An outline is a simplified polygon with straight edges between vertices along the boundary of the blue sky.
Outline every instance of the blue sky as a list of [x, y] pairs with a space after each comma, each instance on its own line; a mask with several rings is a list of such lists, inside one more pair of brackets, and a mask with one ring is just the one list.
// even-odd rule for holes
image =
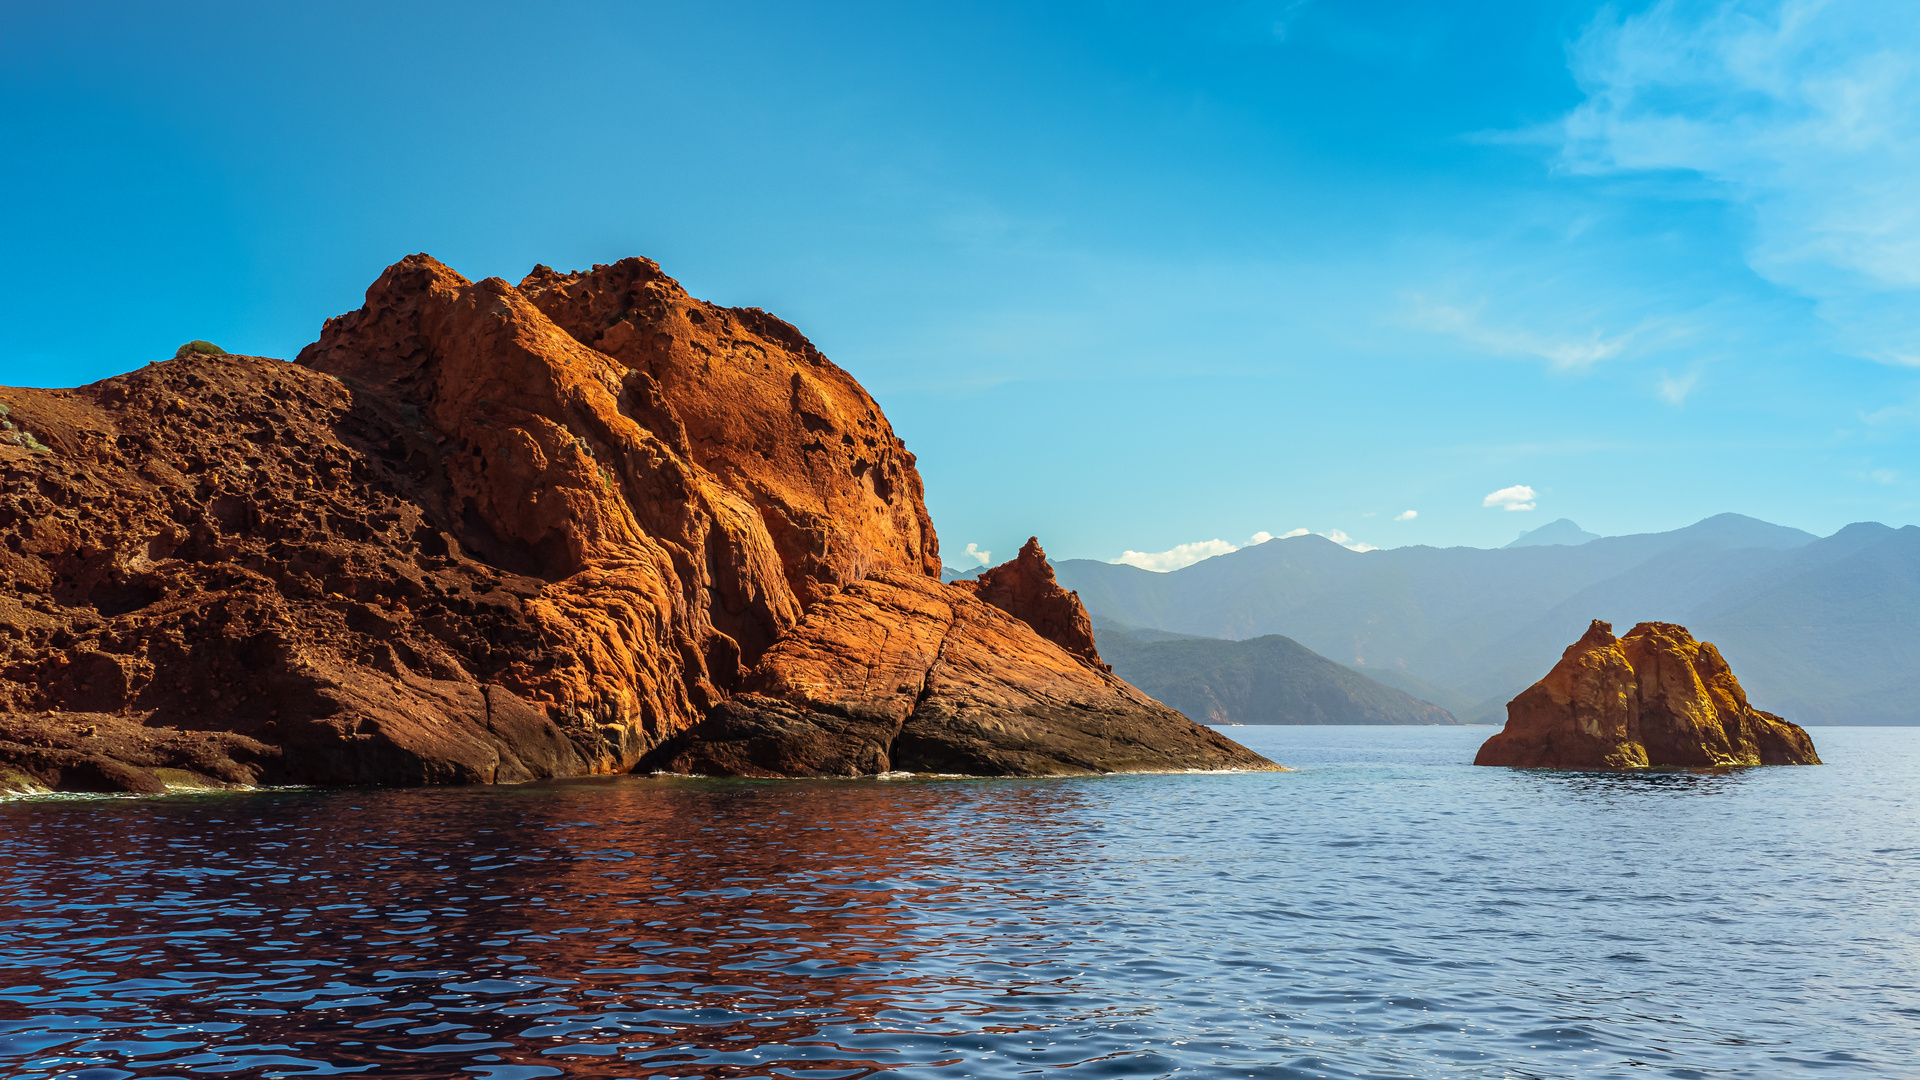
[[1562, 515], [1603, 534], [1665, 529], [1731, 510], [1825, 534], [1851, 521], [1915, 522], [1920, 493], [1920, 23], [1894, 5], [1291, 2], [877, 5], [575, 3], [564, 5], [9, 5], [0, 10], [0, 250], [14, 276], [0, 319], [0, 384], [73, 385], [136, 367], [197, 336], [238, 351], [290, 357], [396, 258], [424, 249], [473, 278], [651, 255], [698, 296], [782, 314], [870, 387], [919, 459], [948, 564], [968, 566], [967, 545], [1004, 559], [1032, 533], [1057, 557], [1111, 558], [1307, 529], [1369, 546], [1497, 544]]

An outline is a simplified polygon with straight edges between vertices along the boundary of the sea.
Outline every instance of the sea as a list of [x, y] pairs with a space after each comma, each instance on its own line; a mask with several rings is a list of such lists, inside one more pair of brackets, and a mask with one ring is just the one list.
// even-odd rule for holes
[[1051, 779], [720, 780], [637, 776], [456, 789], [265, 790], [142, 797], [35, 796], [0, 802], [0, 1075], [14, 1080], [222, 1077], [1046, 1077], [1501, 1078], [1920, 1077], [1920, 728], [1815, 728], [1823, 766], [1625, 775], [1473, 768], [1469, 761], [1491, 728], [1246, 727], [1227, 732], [1295, 771]]

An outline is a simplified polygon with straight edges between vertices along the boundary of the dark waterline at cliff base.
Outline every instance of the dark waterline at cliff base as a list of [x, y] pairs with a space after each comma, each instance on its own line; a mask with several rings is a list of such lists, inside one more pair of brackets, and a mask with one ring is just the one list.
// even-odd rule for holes
[[1471, 768], [1484, 728], [1275, 728], [1232, 731], [1296, 773], [980, 781], [710, 781], [629, 777], [500, 788], [267, 792], [155, 798], [40, 798], [0, 803], [0, 1074], [24, 1078], [357, 1075], [381, 1077], [1022, 1075], [1355, 1077], [1914, 1076], [1920, 1035], [1920, 818], [1910, 789], [1920, 758], [1920, 730], [1844, 729], [1816, 733], [1826, 766], [1696, 774], [1597, 775]]

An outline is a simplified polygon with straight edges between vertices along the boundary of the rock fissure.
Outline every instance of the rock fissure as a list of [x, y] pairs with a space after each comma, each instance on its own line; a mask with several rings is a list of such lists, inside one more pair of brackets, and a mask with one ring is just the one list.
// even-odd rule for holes
[[921, 678], [921, 684], [915, 695], [913, 710], [908, 713], [909, 717], [918, 711], [932, 696], [934, 675], [945, 656], [948, 645], [953, 639], [954, 632], [964, 617], [960, 612], [955, 611], [944, 628], [931, 660]]

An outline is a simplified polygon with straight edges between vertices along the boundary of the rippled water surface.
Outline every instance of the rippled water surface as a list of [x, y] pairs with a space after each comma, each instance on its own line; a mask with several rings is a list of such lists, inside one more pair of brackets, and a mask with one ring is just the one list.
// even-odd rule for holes
[[907, 1076], [1639, 1077], [1920, 1076], [1920, 729], [1816, 729], [1825, 767], [1632, 776], [1513, 772], [1466, 765], [1489, 729], [1269, 728], [1232, 733], [1298, 771], [1285, 774], [1134, 776], [1092, 779], [745, 782], [625, 777], [495, 789], [290, 791], [138, 798], [37, 798], [0, 803], [0, 1075], [15, 1079], [363, 1074], [376, 1077]]

